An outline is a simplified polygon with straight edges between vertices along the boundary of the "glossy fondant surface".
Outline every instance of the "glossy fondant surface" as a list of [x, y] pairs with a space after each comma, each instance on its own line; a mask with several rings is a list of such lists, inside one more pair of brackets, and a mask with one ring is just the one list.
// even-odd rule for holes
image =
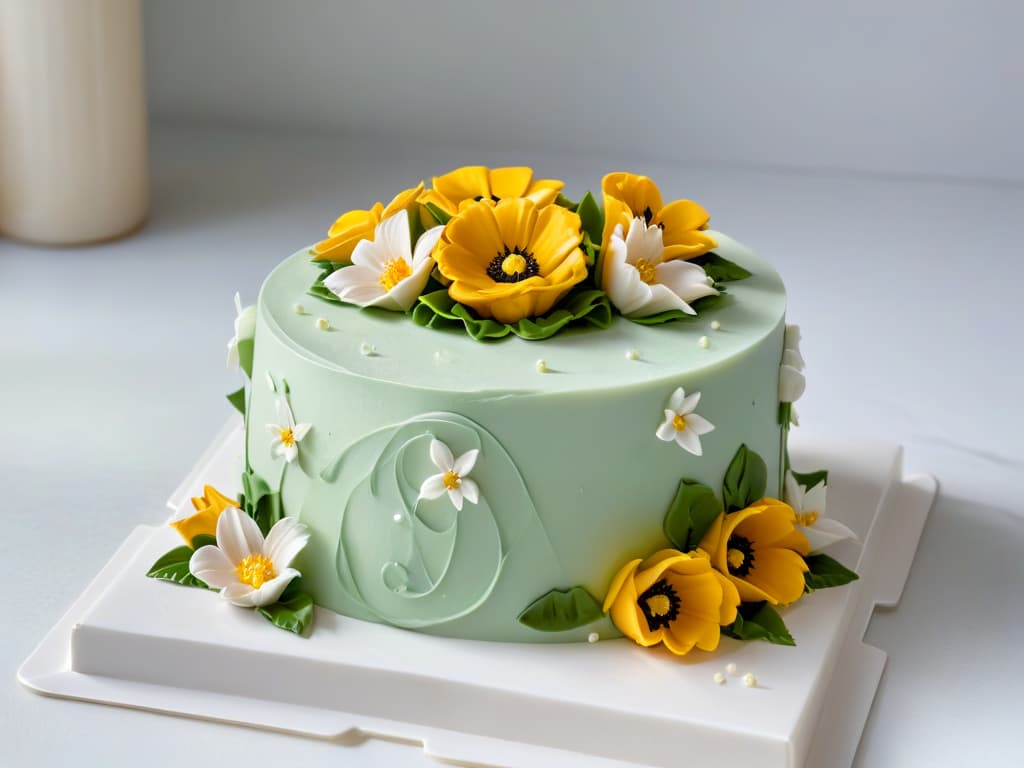
[[[305, 295], [318, 273], [304, 250], [287, 259], [268, 278], [259, 298], [248, 445], [250, 465], [281, 495], [283, 510], [310, 526], [314, 535], [299, 564], [316, 602], [341, 613], [440, 634], [483, 639], [533, 641], [585, 640], [590, 633], [618, 634], [605, 619], [567, 632], [540, 632], [518, 623], [518, 614], [547, 590], [581, 585], [600, 598], [620, 564], [663, 546], [662, 519], [683, 476], [718, 489], [731, 458], [742, 443], [757, 451], [769, 465], [768, 494], [776, 494], [781, 432], [778, 423], [778, 370], [783, 345], [785, 291], [772, 266], [722, 234], [715, 233], [721, 255], [746, 267], [754, 276], [728, 285], [728, 300], [691, 320], [646, 327], [617, 317], [609, 330], [569, 329], [548, 340], [479, 342], [460, 332], [421, 328], [404, 315], [332, 304]], [[428, 452], [434, 438], [445, 442], [456, 456], [475, 449], [481, 451], [471, 474], [480, 489], [480, 502], [456, 510], [447, 495], [429, 501], [416, 498], [423, 479], [437, 471]], [[702, 394], [696, 412], [716, 427], [701, 437], [702, 456], [655, 437], [669, 399], [678, 387]], [[264, 424], [275, 422], [275, 399], [285, 390], [296, 420], [313, 425], [293, 464], [272, 455]], [[329, 331], [317, 327], [319, 317], [329, 321]], [[550, 372], [537, 371], [542, 358]]]

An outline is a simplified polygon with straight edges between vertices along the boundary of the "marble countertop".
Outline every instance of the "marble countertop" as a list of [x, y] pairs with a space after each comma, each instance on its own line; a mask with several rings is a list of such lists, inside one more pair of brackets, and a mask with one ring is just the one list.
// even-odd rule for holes
[[[237, 375], [224, 369], [224, 345], [232, 330], [234, 291], [252, 302], [263, 276], [284, 257], [316, 238], [342, 209], [366, 206], [436, 171], [466, 163], [531, 164], [567, 181], [570, 197], [599, 186], [601, 172], [625, 165], [628, 158], [513, 153], [486, 147], [392, 145], [383, 140], [326, 133], [249, 132], [224, 126], [157, 125], [152, 138], [152, 214], [144, 230], [129, 239], [80, 249], [43, 249], [0, 240], [0, 395], [4, 438], [0, 442], [4, 529], [0, 544], [6, 589], [0, 659], [9, 684], [0, 687], [0, 762], [14, 766], [55, 765], [85, 758], [89, 764], [162, 766], [232, 764], [435, 765], [416, 749], [374, 739], [348, 746], [33, 696], [13, 682], [16, 668], [136, 524], [164, 520], [166, 498], [229, 414], [221, 395], [238, 387]], [[1001, 764], [1018, 752], [1019, 704], [1014, 688], [1024, 657], [1024, 506], [1018, 488], [1024, 473], [1024, 420], [1023, 262], [1016, 225], [1024, 208], [1024, 186], [834, 173], [797, 174], [768, 169], [677, 167], [648, 161], [627, 167], [654, 176], [668, 197], [694, 197], [713, 213], [712, 223], [772, 261], [788, 284], [790, 320], [801, 324], [809, 390], [799, 405], [802, 429], [837, 437], [878, 439], [905, 445], [907, 470], [934, 473], [942, 485], [899, 608], [877, 613], [866, 637], [890, 656], [855, 766]]]

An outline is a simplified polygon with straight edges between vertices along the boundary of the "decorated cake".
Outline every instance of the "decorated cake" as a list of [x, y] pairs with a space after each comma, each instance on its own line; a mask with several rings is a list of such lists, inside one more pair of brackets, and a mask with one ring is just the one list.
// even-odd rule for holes
[[584, 642], [623, 636], [679, 654], [716, 648], [722, 635], [794, 645], [785, 623], [786, 607], [819, 589], [844, 585], [857, 576], [823, 551], [852, 532], [826, 516], [827, 471], [794, 472], [786, 445], [804, 383], [799, 328], [787, 324], [785, 287], [772, 265], [723, 233], [710, 229], [708, 211], [688, 199], [665, 200], [652, 179], [624, 172], [604, 175], [599, 192], [571, 200], [558, 180], [537, 179], [529, 168], [464, 167], [401, 191], [388, 203], [342, 213], [323, 240], [288, 257], [266, 278], [255, 306], [238, 306], [228, 363], [240, 366], [248, 382], [228, 397], [246, 420], [239, 496], [206, 487], [193, 513], [171, 522], [185, 541], [154, 564], [148, 575], [211, 591], [299, 635], [315, 632], [313, 605], [358, 620], [449, 637], [508, 642]]

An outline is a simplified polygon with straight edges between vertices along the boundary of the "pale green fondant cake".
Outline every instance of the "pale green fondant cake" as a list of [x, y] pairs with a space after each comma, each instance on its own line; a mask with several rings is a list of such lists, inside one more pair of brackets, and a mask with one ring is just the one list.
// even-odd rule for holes
[[721, 636], [793, 645], [780, 609], [816, 590], [846, 584], [857, 575], [820, 550], [853, 534], [844, 525], [824, 518], [828, 471], [796, 472], [789, 466], [787, 440], [804, 384], [799, 328], [785, 324], [785, 288], [771, 264], [708, 225], [709, 213], [692, 200], [665, 201], [651, 178], [618, 171], [602, 177], [600, 202], [588, 192], [576, 203], [562, 195], [562, 181], [534, 178], [532, 169], [468, 166], [399, 192], [388, 204], [344, 212], [323, 241], [288, 258], [266, 278], [256, 305], [239, 310], [228, 356], [249, 378], [229, 399], [246, 417], [244, 467], [237, 499], [206, 486], [189, 514], [171, 522], [186, 542], [152, 565], [149, 576], [205, 588], [295, 634], [311, 632], [315, 604], [347, 617], [455, 638], [525, 642], [591, 641], [623, 634], [643, 646], [663, 645], [674, 654], [716, 650]]
[[[661, 522], [683, 476], [717, 489], [739, 445], [745, 444], [762, 456], [770, 469], [768, 495], [777, 496], [782, 429], [779, 423], [778, 372], [783, 352], [785, 290], [771, 265], [725, 236], [715, 232], [717, 253], [749, 270], [753, 276], [729, 286], [728, 300], [690, 321], [648, 326], [615, 317], [609, 329], [571, 329], [541, 343], [510, 337], [487, 344], [456, 330], [441, 331], [412, 324], [404, 315], [310, 300], [305, 293], [318, 274], [305, 249], [286, 260], [265, 281], [257, 305], [248, 455], [256, 474], [280, 486], [282, 510], [309, 526], [312, 536], [298, 566], [316, 603], [346, 615], [449, 636], [533, 642], [579, 640], [616, 633], [606, 619], [562, 632], [536, 631], [516, 620], [522, 610], [550, 589], [580, 585], [602, 596], [622, 561], [647, 556], [664, 538]], [[422, 479], [435, 471], [427, 450], [432, 436], [445, 442], [456, 456], [473, 448], [481, 451], [472, 476], [480, 488], [480, 502], [457, 512], [447, 498], [416, 501]], [[671, 395], [678, 388], [702, 394], [696, 411], [715, 427], [701, 438], [701, 457], [655, 437]], [[294, 421], [313, 425], [294, 463], [274, 457], [264, 423], [275, 423], [277, 395], [286, 384]], [[329, 331], [318, 328], [318, 318], [327, 319]]]

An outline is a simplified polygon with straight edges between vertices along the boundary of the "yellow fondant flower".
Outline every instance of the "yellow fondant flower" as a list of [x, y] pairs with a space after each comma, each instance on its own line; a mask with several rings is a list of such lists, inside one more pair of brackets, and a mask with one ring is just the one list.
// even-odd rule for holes
[[642, 646], [652, 646], [662, 642], [674, 654], [685, 654], [695, 647], [708, 651], [716, 649], [720, 638], [720, 627], [733, 623], [740, 600], [736, 588], [714, 570], [708, 558], [699, 553], [687, 553], [665, 548], [645, 560], [638, 559], [624, 565], [615, 576], [605, 597], [604, 609], [621, 632]]
[[559, 180], [534, 180], [532, 168], [524, 167], [506, 167], [490, 169], [484, 166], [466, 166], [432, 179], [432, 189], [420, 193], [418, 200], [423, 204], [432, 203], [452, 217], [464, 206], [476, 201], [485, 200], [496, 202], [507, 198], [526, 197], [540, 207], [552, 204], [565, 184]]
[[601, 182], [605, 212], [605, 223], [602, 242], [607, 247], [617, 226], [622, 226], [621, 238], [627, 238], [636, 219], [641, 219], [646, 226], [656, 226], [662, 230], [663, 251], [661, 260], [690, 259], [708, 252], [718, 244], [706, 231], [709, 220], [709, 213], [695, 201], [677, 200], [664, 205], [657, 185], [649, 177], [616, 171], [605, 176]]
[[582, 238], [580, 216], [560, 206], [539, 207], [529, 198], [516, 197], [503, 199], [497, 203], [477, 202], [466, 206], [447, 225], [435, 253], [438, 270], [450, 283], [448, 290], [452, 299], [475, 310], [481, 317], [493, 318], [503, 323], [513, 323], [523, 318], [542, 315], [548, 311], [587, 275], [586, 257], [580, 247]]
[[196, 512], [187, 517], [171, 521], [170, 525], [175, 528], [186, 542], [191, 545], [194, 538], [199, 535], [215, 536], [218, 519], [223, 510], [232, 507], [236, 508], [240, 505], [233, 499], [226, 496], [210, 485], [204, 485], [202, 497], [194, 497], [190, 500]]
[[807, 538], [794, 527], [798, 519], [790, 506], [776, 499], [765, 498], [741, 510], [720, 516], [711, 525], [700, 544], [710, 555], [711, 563], [734, 584], [744, 602], [766, 601], [772, 604], [789, 604], [800, 598], [805, 588], [804, 573], [809, 569], [802, 557], [810, 552]]
[[412, 208], [418, 208], [417, 199], [423, 191], [425, 185], [421, 182], [415, 187], [400, 192], [386, 207], [378, 201], [370, 210], [351, 210], [341, 215], [329, 229], [328, 238], [314, 245], [314, 261], [348, 262], [355, 247], [362, 240], [373, 240], [376, 227], [383, 220], [401, 211], [412, 212]]

